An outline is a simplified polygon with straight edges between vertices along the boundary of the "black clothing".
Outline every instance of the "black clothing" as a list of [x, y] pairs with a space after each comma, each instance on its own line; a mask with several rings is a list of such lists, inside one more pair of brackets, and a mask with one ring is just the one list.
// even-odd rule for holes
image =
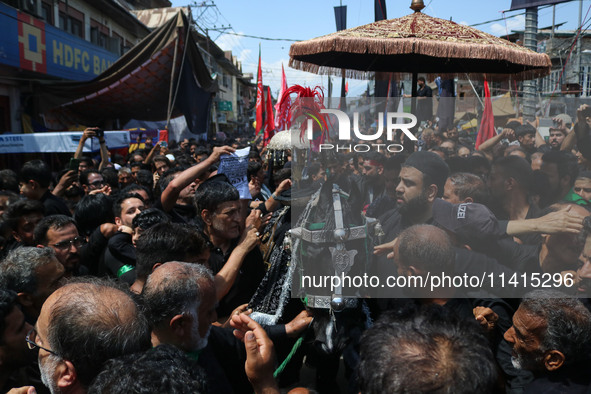
[[[540, 234], [535, 233], [525, 234], [517, 236], [522, 242], [523, 244], [532, 245], [538, 245], [542, 242], [542, 238]], [[541, 209], [534, 204], [530, 204], [530, 206], [526, 215], [525, 219], [532, 219], [537, 218], [541, 216]], [[499, 220], [499, 227], [505, 232], [506, 232], [509, 220]]]
[[[217, 308], [217, 314], [221, 317], [229, 316], [234, 309], [243, 304], [248, 303], [258, 287], [265, 273], [263, 258], [259, 248], [256, 247], [245, 256], [238, 275], [234, 283], [226, 295], [221, 299]], [[225, 255], [221, 249], [214, 246], [208, 241], [209, 246], [211, 247], [211, 254], [209, 260], [209, 265], [214, 275], [219, 272], [227, 261], [239, 240], [234, 240], [231, 246]], [[206, 234], [202, 233], [204, 239], [209, 240]]]
[[591, 393], [591, 375], [589, 372], [589, 365], [591, 365], [591, 361], [587, 360], [586, 362], [582, 362], [577, 365], [565, 366], [552, 373], [548, 373], [542, 376], [537, 376], [530, 384], [525, 387], [524, 394], [558, 394], [567, 393], [571, 394], [580, 393]]
[[369, 178], [365, 176], [358, 177], [355, 180], [359, 189], [361, 193], [362, 202], [364, 210], [371, 204], [375, 201], [383, 196], [385, 192], [385, 185], [382, 181], [380, 184], [380, 178]]
[[98, 276], [105, 273], [104, 267], [102, 264], [102, 260], [103, 254], [107, 246], [109, 240], [104, 236], [100, 230], [100, 225], [90, 235], [87, 243], [80, 248], [81, 261], [86, 265], [91, 275]]
[[[244, 344], [234, 336], [232, 329], [215, 326], [211, 326], [208, 344], [199, 355], [198, 360], [198, 364], [204, 368], [208, 377], [208, 383], [211, 393], [237, 393], [252, 394], [253, 390], [249, 382], [244, 369], [244, 364], [246, 360], [246, 353]], [[287, 339], [284, 325], [276, 325], [263, 327], [276, 347]]]
[[422, 99], [417, 99], [417, 117], [419, 124], [423, 121], [430, 121], [433, 117], [433, 110], [432, 89], [428, 86], [425, 83], [422, 88], [418, 89], [417, 93], [417, 97], [426, 97]]
[[187, 224], [185, 223], [193, 224], [196, 216], [196, 208], [192, 205], [185, 205], [175, 204], [172, 209], [168, 212], [164, 211], [162, 204], [159, 199], [154, 205], [154, 207], [166, 213], [171, 219], [172, 223], [176, 223]]
[[472, 299], [460, 298], [455, 298], [448, 301], [444, 306], [447, 309], [452, 310], [460, 317], [469, 321], [474, 319], [473, 308], [480, 306], [487, 307], [493, 310], [499, 317], [494, 329], [489, 337], [491, 348], [497, 362], [503, 373], [506, 380], [505, 393], [521, 393], [526, 385], [533, 380], [533, 375], [528, 371], [516, 369], [513, 365], [511, 360], [512, 348], [503, 338], [504, 333], [512, 326], [512, 316], [514, 312], [510, 305], [499, 299], [481, 298]]
[[71, 217], [72, 215], [65, 202], [60, 198], [54, 195], [47, 190], [44, 194], [39, 201], [44, 205], [45, 211], [45, 216], [60, 214], [65, 215]]
[[135, 269], [130, 268], [136, 266], [136, 259], [135, 248], [132, 243], [132, 235], [122, 232], [118, 232], [109, 239], [107, 248], [104, 255], [104, 266], [109, 276], [119, 279], [131, 285], [133, 284], [136, 278], [136, 274]]
[[377, 217], [397, 206], [397, 202], [395, 198], [392, 198], [384, 194], [379, 198], [373, 201], [369, 206], [366, 211], [366, 217], [376, 218]]

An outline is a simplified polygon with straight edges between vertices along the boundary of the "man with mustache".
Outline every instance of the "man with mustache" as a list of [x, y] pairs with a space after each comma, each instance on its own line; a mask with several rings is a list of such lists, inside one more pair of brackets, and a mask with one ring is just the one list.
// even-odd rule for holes
[[588, 371], [591, 349], [591, 314], [580, 301], [555, 290], [536, 290], [526, 295], [513, 317], [513, 325], [505, 332], [504, 337], [513, 347], [512, 361], [515, 367], [534, 372], [535, 379], [525, 388], [524, 393], [546, 393], [553, 392], [586, 393], [591, 387], [591, 376]]

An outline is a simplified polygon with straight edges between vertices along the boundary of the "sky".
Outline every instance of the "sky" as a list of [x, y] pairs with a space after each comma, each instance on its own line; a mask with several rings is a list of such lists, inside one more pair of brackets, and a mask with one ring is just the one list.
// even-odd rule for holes
[[[192, 6], [194, 19], [201, 30], [207, 29], [211, 38], [224, 50], [230, 50], [242, 62], [243, 73], [253, 73], [255, 83], [260, 45], [264, 85], [270, 85], [273, 96], [277, 97], [280, 88], [282, 64], [285, 70], [288, 85], [299, 84], [305, 86], [327, 86], [327, 76], [320, 76], [289, 68], [289, 47], [293, 41], [277, 41], [277, 39], [306, 40], [331, 33], [336, 30], [334, 11], [334, 6], [347, 5], [347, 29], [374, 22], [374, 0], [368, 0], [245, 0], [212, 0], [192, 2], [185, 0], [172, 0], [173, 6]], [[510, 33], [514, 30], [523, 30], [525, 25], [525, 10], [508, 11], [512, 0], [425, 0], [426, 8], [422, 11], [428, 15], [469, 25], [489, 22], [475, 27], [485, 32], [498, 36]], [[565, 23], [559, 30], [575, 30], [578, 26], [579, 0], [556, 4], [555, 18], [556, 24]], [[413, 12], [409, 8], [412, 0], [385, 0], [388, 19], [405, 16]], [[553, 7], [547, 6], [538, 10], [538, 28], [552, 26]], [[367, 81], [349, 80], [349, 97], [359, 96], [366, 90]], [[591, 20], [591, 0], [583, 0], [582, 19], [586, 16]], [[340, 94], [340, 82], [333, 77], [333, 97]], [[255, 36], [260, 38], [243, 37], [235, 34]], [[275, 40], [266, 40], [261, 38], [270, 38]]]

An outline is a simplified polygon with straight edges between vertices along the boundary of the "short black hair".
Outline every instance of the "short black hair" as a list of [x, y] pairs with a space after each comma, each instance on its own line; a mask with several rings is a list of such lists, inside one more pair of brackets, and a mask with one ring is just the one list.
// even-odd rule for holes
[[542, 163], [552, 163], [556, 165], [559, 177], [562, 178], [566, 176], [570, 176], [570, 186], [573, 186], [577, 178], [579, 171], [578, 165], [577, 161], [576, 156], [569, 152], [565, 151], [556, 151], [552, 150], [545, 153], [542, 157]]
[[89, 168], [81, 172], [79, 176], [79, 181], [81, 185], [89, 185], [89, 183], [88, 179], [90, 174], [98, 174], [102, 176], [104, 176], [98, 170], [93, 168]]
[[19, 219], [25, 215], [28, 215], [32, 213], [38, 213], [44, 216], [45, 210], [44, 205], [40, 201], [24, 199], [25, 200], [19, 200], [7, 206], [7, 207], [2, 216], [3, 220], [7, 222], [7, 223], [13, 231], [16, 230], [18, 223]]
[[502, 157], [493, 162], [493, 167], [499, 169], [502, 175], [503, 179], [514, 178], [525, 190], [527, 193], [531, 188], [531, 184], [533, 177], [533, 171], [530, 164], [524, 159], [518, 156], [511, 155], [509, 156]]
[[159, 180], [157, 185], [160, 193], [163, 193], [166, 189], [171, 181], [175, 178], [175, 174], [179, 173], [183, 171], [183, 168], [179, 167], [174, 167], [169, 169], [164, 172]]
[[170, 223], [170, 218], [165, 213], [160, 210], [156, 208], [150, 208], [142, 211], [135, 216], [132, 221], [132, 225], [133, 229], [140, 228], [144, 231], [159, 223]]
[[195, 155], [200, 155], [205, 154], [209, 155], [210, 153], [209, 149], [206, 147], [202, 146], [198, 146], [195, 150]]
[[144, 352], [135, 353], [107, 361], [104, 368], [91, 384], [88, 390], [88, 394], [99, 394], [103, 393], [120, 394], [135, 393], [197, 394], [209, 392], [207, 384], [206, 374], [196, 361], [188, 358], [182, 351], [171, 345], [162, 344]]
[[92, 158], [88, 156], [83, 156], [79, 158], [80, 163], [84, 163], [88, 166], [86, 167], [93, 168], [94, 166], [94, 162]]
[[138, 184], [147, 188], [151, 190], [153, 190], [154, 187], [153, 176], [152, 172], [146, 169], [140, 169], [136, 175], [136, 179]]
[[189, 256], [194, 256], [200, 254], [206, 246], [205, 241], [196, 229], [181, 224], [173, 223], [160, 223], [151, 227], [144, 232], [137, 242], [136, 249], [136, 265], [137, 277], [140, 279], [146, 279], [151, 272], [154, 265], [158, 263], [164, 263], [168, 261], [186, 261]]
[[417, 313], [413, 313], [408, 316], [397, 316], [391, 313], [386, 313], [369, 329], [361, 336], [360, 361], [358, 371], [360, 390], [363, 394], [394, 393], [424, 393], [428, 392], [468, 394], [478, 392], [488, 393], [494, 391], [497, 375], [495, 361], [487, 339], [476, 322], [463, 320], [438, 305], [430, 305]]
[[112, 205], [112, 200], [108, 195], [101, 193], [84, 196], [78, 203], [75, 209], [74, 218], [78, 226], [80, 233], [84, 235], [90, 235], [96, 228], [105, 223], [114, 223], [114, 219]]
[[[171, 163], [169, 159], [164, 155], [157, 155], [152, 159], [152, 163], [154, 163], [158, 161], [164, 162], [169, 166], [171, 166]], [[172, 145], [172, 144], [173, 143], [169, 144]]]
[[113, 213], [114, 217], [121, 217], [122, 205], [125, 200], [129, 199], [134, 198], [138, 199], [144, 203], [145, 203], [144, 199], [139, 194], [133, 193], [125, 193], [127, 194], [122, 194], [118, 196], [118, 197], [113, 204]]
[[249, 163], [248, 161], [247, 175], [247, 179], [250, 181], [254, 175], [255, 176], [262, 168], [262, 164], [260, 162], [254, 161], [250, 161]]
[[530, 134], [535, 135], [536, 131], [536, 130], [533, 126], [528, 123], [517, 126], [515, 129], [515, 135], [517, 138], [520, 137]]
[[148, 196], [150, 201], [153, 201], [153, 195], [152, 190], [142, 184], [132, 183], [121, 190], [121, 193], [124, 194], [132, 193], [136, 191], [141, 190], [145, 191]]
[[404, 157], [401, 155], [397, 155], [388, 158], [385, 160], [383, 166], [385, 171], [400, 171], [402, 166], [402, 164], [404, 161]]
[[77, 225], [74, 219], [65, 215], [51, 215], [47, 216], [40, 221], [35, 228], [34, 233], [34, 240], [35, 244], [42, 245], [46, 245], [47, 241], [47, 233], [50, 229], [54, 229], [58, 230], [70, 224], [74, 224], [77, 228]]
[[220, 204], [230, 201], [238, 201], [240, 197], [238, 190], [233, 186], [227, 182], [219, 181], [213, 181], [209, 182], [205, 182], [199, 186], [195, 193], [194, 200], [197, 211], [197, 215], [200, 216], [203, 210], [207, 210], [211, 212], [215, 211]]
[[118, 171], [116, 170], [112, 167], [106, 167], [100, 172], [104, 179], [105, 183], [109, 185], [112, 189], [117, 189], [119, 184], [118, 181]]
[[504, 126], [504, 128], [508, 128], [513, 130], [515, 131], [518, 127], [522, 125], [519, 121], [513, 120], [509, 122]]
[[482, 156], [478, 155], [472, 155], [467, 158], [468, 162], [468, 168], [472, 169], [480, 167], [483, 167], [490, 171], [491, 165], [488, 159]]
[[18, 194], [19, 192], [19, 181], [18, 176], [16, 172], [10, 169], [0, 170], [0, 190], [12, 191]]
[[51, 170], [47, 164], [42, 160], [37, 159], [26, 162], [21, 169], [20, 174], [20, 179], [25, 182], [32, 180], [38, 182], [41, 187], [45, 188], [49, 187], [51, 180], [52, 175]]

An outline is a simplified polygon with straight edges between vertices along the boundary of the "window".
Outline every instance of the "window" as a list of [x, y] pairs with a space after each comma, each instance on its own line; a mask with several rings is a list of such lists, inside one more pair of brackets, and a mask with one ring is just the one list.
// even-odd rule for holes
[[71, 34], [79, 37], [84, 39], [84, 34], [83, 23], [79, 20], [60, 11], [59, 16], [59, 28]]
[[47, 23], [53, 25], [53, 8], [51, 4], [43, 3], [41, 5], [41, 18]]

